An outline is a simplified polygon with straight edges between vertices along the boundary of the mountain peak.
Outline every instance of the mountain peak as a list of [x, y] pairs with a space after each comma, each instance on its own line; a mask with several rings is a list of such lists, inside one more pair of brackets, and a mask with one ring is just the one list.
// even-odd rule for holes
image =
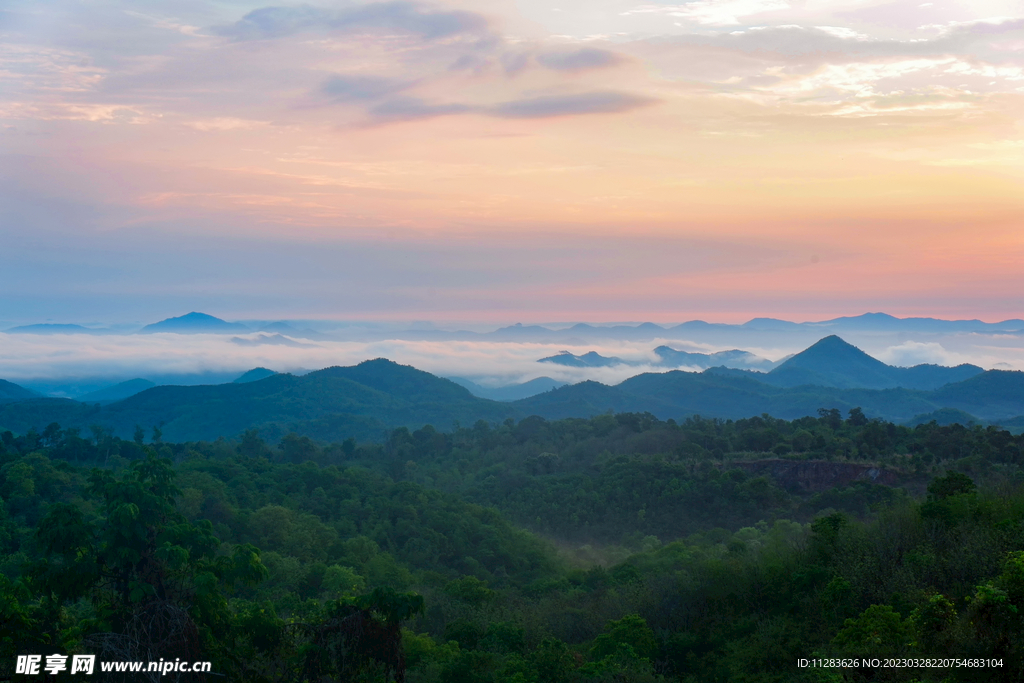
[[869, 355], [836, 335], [831, 335], [821, 339], [811, 346], [780, 364], [768, 374], [775, 382], [781, 382], [788, 387], [801, 384], [843, 387], [857, 386], [879, 388], [899, 385], [894, 375], [895, 369]]
[[858, 363], [874, 368], [888, 368], [886, 364], [874, 358], [837, 335], [830, 335], [823, 338], [803, 351], [796, 354], [778, 367], [793, 366], [804, 367], [817, 366], [824, 362], [831, 366], [840, 363]]
[[279, 374], [276, 372], [261, 366], [247, 371], [234, 380], [233, 383], [239, 384], [257, 381]]

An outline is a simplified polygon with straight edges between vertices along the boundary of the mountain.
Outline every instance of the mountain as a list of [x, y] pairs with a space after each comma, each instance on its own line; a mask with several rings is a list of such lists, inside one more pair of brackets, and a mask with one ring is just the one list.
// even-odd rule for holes
[[989, 324], [979, 320], [947, 320], [931, 318], [899, 318], [884, 313], [876, 312], [848, 317], [842, 317], [818, 323], [803, 323], [807, 325], [813, 325], [841, 330], [924, 332], [976, 332], [1017, 331], [1024, 330], [1024, 320], [1014, 319]]
[[991, 370], [984, 372], [964, 381], [943, 386], [930, 393], [943, 407], [956, 408], [991, 421], [996, 421], [1013, 418], [1024, 414], [1024, 372], [1014, 371]]
[[[533, 340], [545, 338], [556, 332], [546, 327], [538, 326], [525, 326], [520, 323], [495, 330], [486, 336], [501, 340], [522, 340], [529, 339]], [[421, 331], [421, 334], [425, 332], [433, 332], [431, 331]]]
[[761, 374], [736, 370], [725, 372], [715, 368], [699, 373], [676, 371], [636, 375], [615, 386], [589, 382], [567, 386], [510, 404], [523, 412], [551, 418], [588, 417], [606, 412], [649, 412], [662, 419], [700, 415], [707, 418], [738, 419], [767, 413], [785, 419], [816, 415], [819, 408], [837, 408], [844, 412], [860, 406], [868, 416], [903, 422], [946, 408], [968, 412], [977, 421], [995, 422], [1024, 414], [1024, 373], [989, 371], [970, 379], [929, 391], [895, 388], [885, 390], [804, 385], [789, 387], [776, 386], [763, 381]]
[[[614, 387], [573, 385], [514, 403], [522, 410], [561, 417], [584, 417], [610, 410], [618, 412], [650, 412], [662, 418], [699, 414], [706, 417], [737, 418], [766, 413], [788, 419], [814, 414], [820, 407], [837, 407], [843, 410], [860, 406], [870, 415], [900, 422], [948, 409], [964, 412], [976, 422], [1005, 419], [1024, 414], [1024, 372], [985, 371], [971, 364], [951, 368], [934, 365], [920, 365], [909, 368], [891, 367], [834, 335], [824, 338], [765, 373], [725, 367], [710, 368], [701, 373], [674, 372], [639, 374]], [[701, 354], [689, 354], [660, 346], [655, 352], [664, 359], [704, 361]]]
[[1014, 434], [1019, 434], [1024, 433], [1024, 414], [1016, 417], [998, 421], [999, 426], [1009, 431]]
[[64, 427], [110, 426], [122, 438], [131, 438], [135, 427], [160, 425], [166, 439], [176, 441], [206, 440], [236, 436], [249, 428], [258, 428], [264, 438], [274, 440], [293, 430], [326, 441], [340, 441], [351, 436], [361, 440], [384, 438], [389, 430], [403, 426], [417, 429], [428, 423], [447, 430], [455, 421], [470, 425], [479, 420], [500, 421], [520, 414], [508, 405], [475, 397], [462, 386], [422, 371], [379, 358], [350, 367], [332, 367], [299, 377], [284, 372], [254, 382], [196, 386], [156, 386], [118, 402], [99, 407], [67, 400], [39, 399], [0, 405], [0, 425], [20, 433], [34, 427], [41, 429], [54, 420]]
[[540, 359], [536, 362], [552, 363], [569, 367], [605, 367], [617, 365], [636, 365], [636, 363], [625, 361], [617, 357], [605, 357], [593, 351], [580, 355], [575, 355], [568, 351], [563, 351], [555, 355]]
[[796, 354], [769, 372], [767, 380], [775, 385], [788, 387], [807, 385], [842, 387], [888, 388], [894, 385], [890, 366], [872, 357], [834, 334], [822, 339], [803, 351]]
[[[858, 377], [877, 382], [911, 369], [889, 367], [836, 337], [825, 338], [768, 373], [718, 367], [698, 373], [678, 371], [638, 374], [613, 387], [592, 381], [561, 387], [504, 404], [479, 397], [455, 382], [380, 358], [349, 367], [332, 367], [302, 375], [276, 374], [257, 381], [199, 386], [157, 386], [105, 406], [58, 399], [28, 398], [25, 389], [5, 382], [0, 389], [15, 398], [0, 405], [0, 426], [20, 432], [57, 422], [64, 426], [86, 428], [94, 424], [112, 427], [119, 436], [130, 437], [136, 426], [161, 425], [168, 441], [206, 440], [234, 436], [255, 427], [270, 441], [292, 431], [329, 442], [350, 438], [379, 440], [395, 427], [419, 428], [429, 423], [444, 431], [454, 423], [471, 424], [537, 415], [545, 418], [586, 417], [608, 412], [649, 412], [662, 419], [682, 419], [692, 415], [724, 419], [746, 418], [766, 413], [786, 420], [816, 415], [820, 408], [847, 410], [860, 406], [866, 415], [901, 423], [919, 418], [942, 419], [957, 410], [980, 423], [1016, 424], [1024, 413], [1024, 372], [980, 371], [973, 376], [928, 390], [900, 387], [874, 388], [801, 384], [786, 387], [769, 381], [777, 371], [789, 366], [789, 374], [849, 383]], [[916, 371], [929, 377], [941, 370], [966, 374], [974, 371], [970, 367], [944, 368], [929, 366]]]
[[762, 330], [780, 330], [789, 331], [800, 328], [801, 324], [783, 320], [771, 318], [754, 318], [747, 322], [742, 324], [742, 327], [749, 329]]
[[983, 368], [970, 364], [963, 364], [953, 367], [949, 367], [930, 364], [923, 364], [906, 368], [893, 368], [897, 371], [895, 375], [901, 386], [922, 389], [934, 389], [952, 383], [960, 382], [985, 372]]
[[9, 334], [33, 334], [44, 335], [67, 334], [93, 334], [99, 331], [74, 324], [36, 324], [14, 327], [5, 331]]
[[79, 396], [76, 400], [85, 403], [97, 403], [112, 402], [122, 400], [157, 385], [155, 383], [146, 379], [137, 378]]
[[904, 423], [906, 426], [913, 427], [923, 424], [927, 424], [933, 421], [940, 425], [945, 426], [953, 424], [958, 424], [966, 426], [973, 424], [983, 424], [984, 421], [963, 411], [952, 408], [943, 408], [932, 412], [916, 416], [910, 420]]
[[14, 402], [39, 397], [38, 393], [5, 380], [0, 380], [0, 403]]
[[232, 382], [238, 384], [257, 381], [276, 375], [276, 372], [263, 367], [257, 367], [245, 372]]
[[834, 334], [822, 339], [803, 351], [789, 358], [767, 373], [763, 380], [776, 386], [791, 387], [807, 385], [853, 388], [883, 389], [900, 387], [914, 389], [933, 389], [952, 382], [960, 382], [985, 371], [980, 367], [966, 364], [951, 368], [937, 365], [920, 365], [908, 368], [890, 366], [874, 358]]
[[139, 332], [140, 334], [161, 333], [194, 334], [208, 333], [217, 334], [234, 334], [252, 332], [247, 326], [236, 323], [230, 323], [216, 317], [197, 312], [192, 312], [182, 316], [170, 318], [143, 327]]
[[548, 377], [539, 377], [523, 383], [507, 385], [499, 387], [485, 387], [464, 378], [456, 377], [449, 377], [448, 379], [466, 388], [475, 396], [497, 401], [512, 401], [530, 397], [565, 385], [567, 383], [558, 381]]

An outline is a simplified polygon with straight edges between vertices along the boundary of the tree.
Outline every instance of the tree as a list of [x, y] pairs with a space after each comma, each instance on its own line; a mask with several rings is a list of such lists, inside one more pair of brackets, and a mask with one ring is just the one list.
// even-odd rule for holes
[[903, 619], [890, 605], [871, 605], [857, 618], [845, 620], [844, 627], [831, 642], [848, 656], [871, 657], [897, 656], [905, 651], [911, 638], [913, 625]]
[[654, 633], [647, 624], [646, 620], [635, 614], [627, 615], [620, 620], [608, 622], [606, 633], [599, 635], [595, 640], [590, 654], [596, 661], [615, 654], [621, 645], [629, 645], [639, 658], [653, 659], [658, 650], [658, 644]]
[[58, 604], [89, 597], [98, 616], [86, 640], [96, 652], [114, 659], [203, 659], [200, 649], [215, 647], [215, 634], [228, 628], [229, 615], [224, 594], [236, 583], [255, 584], [268, 575], [255, 547], [241, 544], [226, 554], [207, 520], [191, 525], [174, 507], [179, 490], [173, 484], [174, 473], [168, 460], [150, 456], [136, 462], [119, 478], [107, 470], [92, 470], [87, 493], [100, 501], [101, 517], [90, 520], [78, 507], [64, 502], [51, 505], [36, 534], [46, 557], [28, 572], [33, 586]]
[[848, 423], [854, 427], [863, 427], [870, 422], [860, 407], [856, 407], [849, 410], [849, 414]]
[[336, 680], [355, 681], [359, 675], [372, 671], [381, 671], [386, 680], [404, 683], [406, 666], [402, 647], [401, 622], [424, 611], [424, 601], [421, 596], [379, 588], [351, 601], [339, 601], [329, 605], [322, 621], [302, 627], [308, 638], [299, 681], [325, 681], [330, 676], [337, 676]]
[[974, 481], [966, 475], [952, 470], [947, 470], [946, 477], [936, 478], [928, 487], [929, 497], [936, 500], [942, 500], [957, 495], [965, 494], [973, 492], [976, 488]]

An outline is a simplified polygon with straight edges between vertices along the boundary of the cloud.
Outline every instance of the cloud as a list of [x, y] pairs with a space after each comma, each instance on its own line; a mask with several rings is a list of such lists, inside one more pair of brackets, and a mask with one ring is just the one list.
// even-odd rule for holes
[[70, 377], [108, 377], [112, 379], [180, 374], [241, 372], [261, 365], [282, 372], [354, 364], [380, 356], [442, 376], [463, 376], [482, 379], [495, 386], [547, 376], [570, 383], [591, 379], [613, 384], [644, 371], [664, 372], [666, 368], [642, 365], [607, 368], [572, 368], [535, 362], [568, 347], [576, 354], [594, 350], [603, 355], [615, 355], [641, 361], [650, 356], [651, 342], [580, 345], [462, 341], [412, 341], [381, 338], [369, 341], [319, 341], [315, 344], [301, 343], [281, 335], [252, 334], [233, 337], [200, 334], [184, 335], [161, 333], [149, 335], [41, 335], [0, 333], [5, 353], [0, 360], [0, 377], [10, 381]]
[[793, 25], [761, 26], [725, 32], [668, 36], [648, 39], [639, 43], [654, 47], [670, 48], [674, 46], [733, 50], [751, 55], [762, 61], [820, 63], [841, 63], [875, 58], [922, 57], [928, 56], [941, 57], [970, 54], [1002, 61], [1020, 61], [1019, 40], [1024, 38], [1024, 19], [994, 23], [974, 23], [943, 28], [936, 38], [904, 40], [890, 39], [872, 39], [854, 30], [831, 26], [811, 26]]
[[467, 33], [483, 33], [487, 28], [487, 21], [482, 15], [462, 10], [431, 10], [418, 3], [405, 0], [396, 0], [391, 2], [370, 3], [339, 10], [333, 10], [306, 5], [293, 7], [266, 7], [251, 11], [233, 24], [214, 27], [213, 33], [238, 40], [253, 40], [278, 38], [305, 31], [318, 30], [353, 32], [377, 30], [405, 32], [431, 40]]
[[320, 91], [334, 102], [347, 102], [373, 100], [395, 94], [412, 86], [412, 82], [375, 76], [355, 75], [339, 75], [330, 76], [321, 86]]
[[369, 111], [375, 122], [391, 122], [420, 120], [449, 115], [467, 113], [475, 111], [474, 107], [468, 105], [455, 103], [441, 104], [431, 104], [419, 98], [411, 97], [397, 97], [385, 101], [373, 107]]
[[494, 116], [502, 118], [544, 118], [575, 115], [605, 113], [622, 113], [653, 104], [659, 101], [653, 98], [615, 91], [596, 91], [582, 94], [546, 96], [508, 101], [490, 108], [489, 113]]
[[553, 70], [574, 72], [612, 67], [625, 61], [622, 55], [608, 50], [593, 48], [582, 48], [571, 51], [553, 51], [540, 53], [536, 58], [538, 63], [545, 67]]
[[704, 25], [732, 25], [741, 23], [742, 18], [762, 13], [790, 9], [790, 4], [785, 0], [697, 0], [689, 3], [665, 6], [645, 5], [623, 13], [623, 15], [644, 14], [661, 14], [677, 18], [687, 19]]
[[921, 364], [955, 365], [965, 361], [959, 360], [954, 360], [954, 355], [947, 351], [941, 344], [933, 342], [927, 343], [908, 341], [901, 344], [889, 347], [879, 354], [879, 358], [892, 365], [903, 367], [909, 367]]
[[490, 117], [517, 119], [545, 118], [606, 113], [622, 113], [658, 102], [653, 98], [611, 91], [602, 91], [573, 95], [540, 97], [509, 101], [488, 107], [457, 103], [434, 104], [415, 97], [397, 97], [389, 99], [369, 108], [368, 112], [373, 123], [384, 123], [421, 120], [443, 116], [474, 113]]

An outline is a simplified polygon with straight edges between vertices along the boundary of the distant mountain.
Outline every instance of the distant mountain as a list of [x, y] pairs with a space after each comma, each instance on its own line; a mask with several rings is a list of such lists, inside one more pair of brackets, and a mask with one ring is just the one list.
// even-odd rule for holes
[[804, 323], [804, 325], [813, 325], [841, 330], [937, 332], [974, 332], [1019, 331], [1024, 330], [1024, 320], [1012, 319], [990, 324], [979, 320], [947, 320], [931, 318], [899, 318], [883, 313], [877, 312], [848, 317], [842, 317], [817, 323]]
[[998, 421], [999, 426], [1015, 434], [1019, 434], [1024, 433], [1024, 414], [1016, 417]]
[[246, 372], [233, 381], [233, 383], [239, 384], [257, 381], [276, 375], [278, 373], [263, 367], [257, 367]]
[[944, 407], [956, 408], [991, 421], [1009, 419], [1024, 414], [1024, 372], [1014, 371], [989, 370], [959, 383], [944, 385], [929, 394]]
[[567, 383], [558, 381], [548, 377], [541, 377], [522, 383], [496, 387], [485, 387], [464, 378], [456, 377], [448, 377], [451, 381], [465, 387], [475, 396], [497, 401], [515, 401], [548, 391], [565, 385]]
[[[67, 398], [77, 398], [106, 389], [125, 379], [120, 376], [80, 376], [37, 378], [22, 381], [22, 386], [36, 392], [40, 396]], [[222, 371], [181, 374], [168, 374], [157, 372], [151, 368], [146, 373], [146, 378], [156, 386], [165, 385], [180, 385], [184, 386], [220, 384], [233, 381], [238, 375], [237, 371], [226, 372]]]
[[101, 331], [74, 324], [34, 324], [14, 327], [5, 331], [9, 334], [32, 334], [45, 335], [68, 334], [93, 334]]
[[0, 380], [0, 403], [4, 403], [20, 401], [38, 397], [41, 395], [38, 393], [5, 380]]
[[156, 386], [155, 383], [146, 379], [137, 378], [79, 396], [76, 400], [85, 403], [99, 403], [119, 401], [152, 387]]
[[923, 424], [927, 424], [933, 421], [940, 425], [945, 426], [953, 424], [958, 424], [966, 426], [973, 424], [984, 424], [985, 421], [958, 409], [950, 408], [944, 408], [925, 414], [919, 415], [904, 423], [906, 426], [913, 427]]
[[563, 351], [555, 355], [539, 359], [537, 362], [551, 363], [571, 367], [605, 367], [619, 365], [636, 365], [636, 363], [623, 360], [617, 357], [605, 357], [593, 351], [580, 355], [575, 355], [568, 351]]
[[961, 382], [985, 372], [983, 368], [970, 364], [963, 364], [952, 367], [941, 366], [932, 364], [923, 364], [905, 368], [893, 368], [897, 371], [895, 375], [901, 386], [922, 389], [934, 389], [952, 383]]
[[747, 322], [742, 324], [742, 327], [749, 329], [764, 330], [784, 330], [788, 331], [801, 328], [801, 324], [783, 320], [771, 318], [754, 318]]
[[196, 312], [192, 312], [182, 316], [167, 319], [143, 327], [139, 332], [140, 334], [161, 333], [193, 334], [202, 333], [225, 334], [232, 334], [252, 332], [247, 326], [237, 323], [231, 323], [207, 314]]
[[554, 330], [541, 326], [525, 326], [520, 323], [495, 330], [489, 335], [504, 338], [534, 338], [538, 336], [550, 335]]
[[982, 368], [966, 364], [951, 368], [935, 365], [920, 365], [908, 368], [890, 366], [874, 358], [834, 334], [822, 339], [807, 349], [789, 358], [773, 369], [764, 377], [764, 381], [777, 386], [794, 387], [803, 385], [826, 386], [844, 388], [860, 388], [883, 389], [899, 387], [917, 389], [933, 389], [949, 383], [962, 381], [983, 372]]

